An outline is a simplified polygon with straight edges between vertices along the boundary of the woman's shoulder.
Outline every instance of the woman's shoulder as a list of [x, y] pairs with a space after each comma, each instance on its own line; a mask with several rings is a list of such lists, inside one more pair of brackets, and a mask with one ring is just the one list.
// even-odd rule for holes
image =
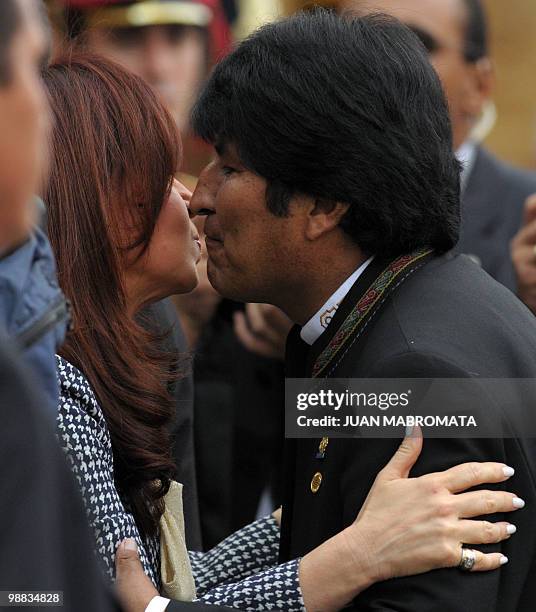
[[59, 415], [81, 411], [89, 416], [99, 424], [107, 429], [104, 417], [93, 390], [87, 378], [72, 364], [61, 356], [56, 355], [56, 360], [57, 374], [59, 389]]

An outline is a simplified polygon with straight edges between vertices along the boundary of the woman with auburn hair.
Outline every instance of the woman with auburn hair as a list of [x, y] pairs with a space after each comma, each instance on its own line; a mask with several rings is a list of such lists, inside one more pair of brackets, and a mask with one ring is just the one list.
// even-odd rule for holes
[[[180, 160], [180, 143], [173, 121], [145, 83], [109, 61], [85, 55], [58, 60], [43, 72], [54, 119], [51, 172], [45, 195], [50, 236], [57, 259], [60, 284], [72, 304], [73, 326], [57, 360], [61, 394], [58, 416], [59, 438], [81, 490], [95, 537], [96, 552], [109, 576], [113, 579], [115, 549], [126, 536], [136, 540], [144, 570], [158, 588], [161, 584], [160, 557], [161, 520], [174, 471], [168, 428], [173, 413], [168, 381], [179, 376], [176, 355], [163, 354], [158, 348], [160, 338], [137, 319], [141, 307], [169, 295], [193, 290], [197, 282], [196, 264], [201, 254], [198, 233], [189, 218], [188, 202], [191, 194], [173, 178]], [[486, 482], [504, 482], [514, 471], [501, 464], [462, 465], [437, 474], [408, 479], [408, 473], [420, 452], [422, 437], [408, 438], [378, 477], [355, 523], [304, 557], [278, 566], [279, 512], [247, 526], [207, 553], [191, 553], [183, 560], [182, 597], [244, 609], [339, 609], [375, 581], [459, 564], [461, 543], [478, 544], [502, 541], [512, 533], [511, 525], [461, 520], [489, 513], [491, 500], [494, 512], [514, 511], [513, 494], [493, 490], [485, 497], [459, 492]], [[499, 553], [475, 553], [474, 570], [493, 570], [506, 561]]]

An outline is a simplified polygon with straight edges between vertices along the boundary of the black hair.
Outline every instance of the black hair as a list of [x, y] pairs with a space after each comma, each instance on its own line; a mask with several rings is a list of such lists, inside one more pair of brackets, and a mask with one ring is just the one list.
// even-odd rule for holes
[[2, 0], [0, 8], [0, 86], [8, 85], [11, 75], [11, 65], [10, 67], [11, 56], [10, 51], [13, 38], [19, 28], [21, 20], [20, 10], [17, 4], [17, 0]]
[[331, 11], [316, 10], [261, 27], [215, 68], [193, 110], [193, 129], [209, 143], [235, 145], [244, 165], [267, 180], [267, 206], [274, 215], [287, 216], [290, 198], [298, 192], [321, 200], [345, 202], [350, 206], [340, 225], [365, 253], [392, 255], [428, 245], [443, 253], [457, 243], [459, 228], [459, 165], [454, 156], [447, 105], [437, 76], [429, 62], [424, 48], [409, 29], [386, 15], [372, 15], [345, 20]]
[[486, 15], [481, 0], [463, 0], [467, 11], [467, 21], [465, 31], [465, 43], [464, 56], [467, 61], [473, 63], [488, 55], [488, 33]]

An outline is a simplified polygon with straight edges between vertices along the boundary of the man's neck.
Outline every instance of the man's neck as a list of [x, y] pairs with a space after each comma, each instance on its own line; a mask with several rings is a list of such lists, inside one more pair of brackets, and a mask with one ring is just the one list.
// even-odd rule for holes
[[312, 266], [305, 272], [299, 287], [295, 287], [294, 291], [283, 301], [277, 304], [296, 324], [303, 326], [325, 303], [330, 297], [355, 271], [368, 257], [360, 252], [358, 253], [346, 254], [338, 259], [334, 257], [322, 265]]

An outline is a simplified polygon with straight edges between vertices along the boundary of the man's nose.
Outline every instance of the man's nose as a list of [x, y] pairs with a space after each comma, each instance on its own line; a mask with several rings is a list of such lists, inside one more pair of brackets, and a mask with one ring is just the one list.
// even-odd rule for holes
[[197, 185], [190, 200], [189, 207], [191, 216], [202, 215], [209, 215], [215, 213], [215, 203], [218, 185], [211, 168], [211, 163], [200, 174]]

